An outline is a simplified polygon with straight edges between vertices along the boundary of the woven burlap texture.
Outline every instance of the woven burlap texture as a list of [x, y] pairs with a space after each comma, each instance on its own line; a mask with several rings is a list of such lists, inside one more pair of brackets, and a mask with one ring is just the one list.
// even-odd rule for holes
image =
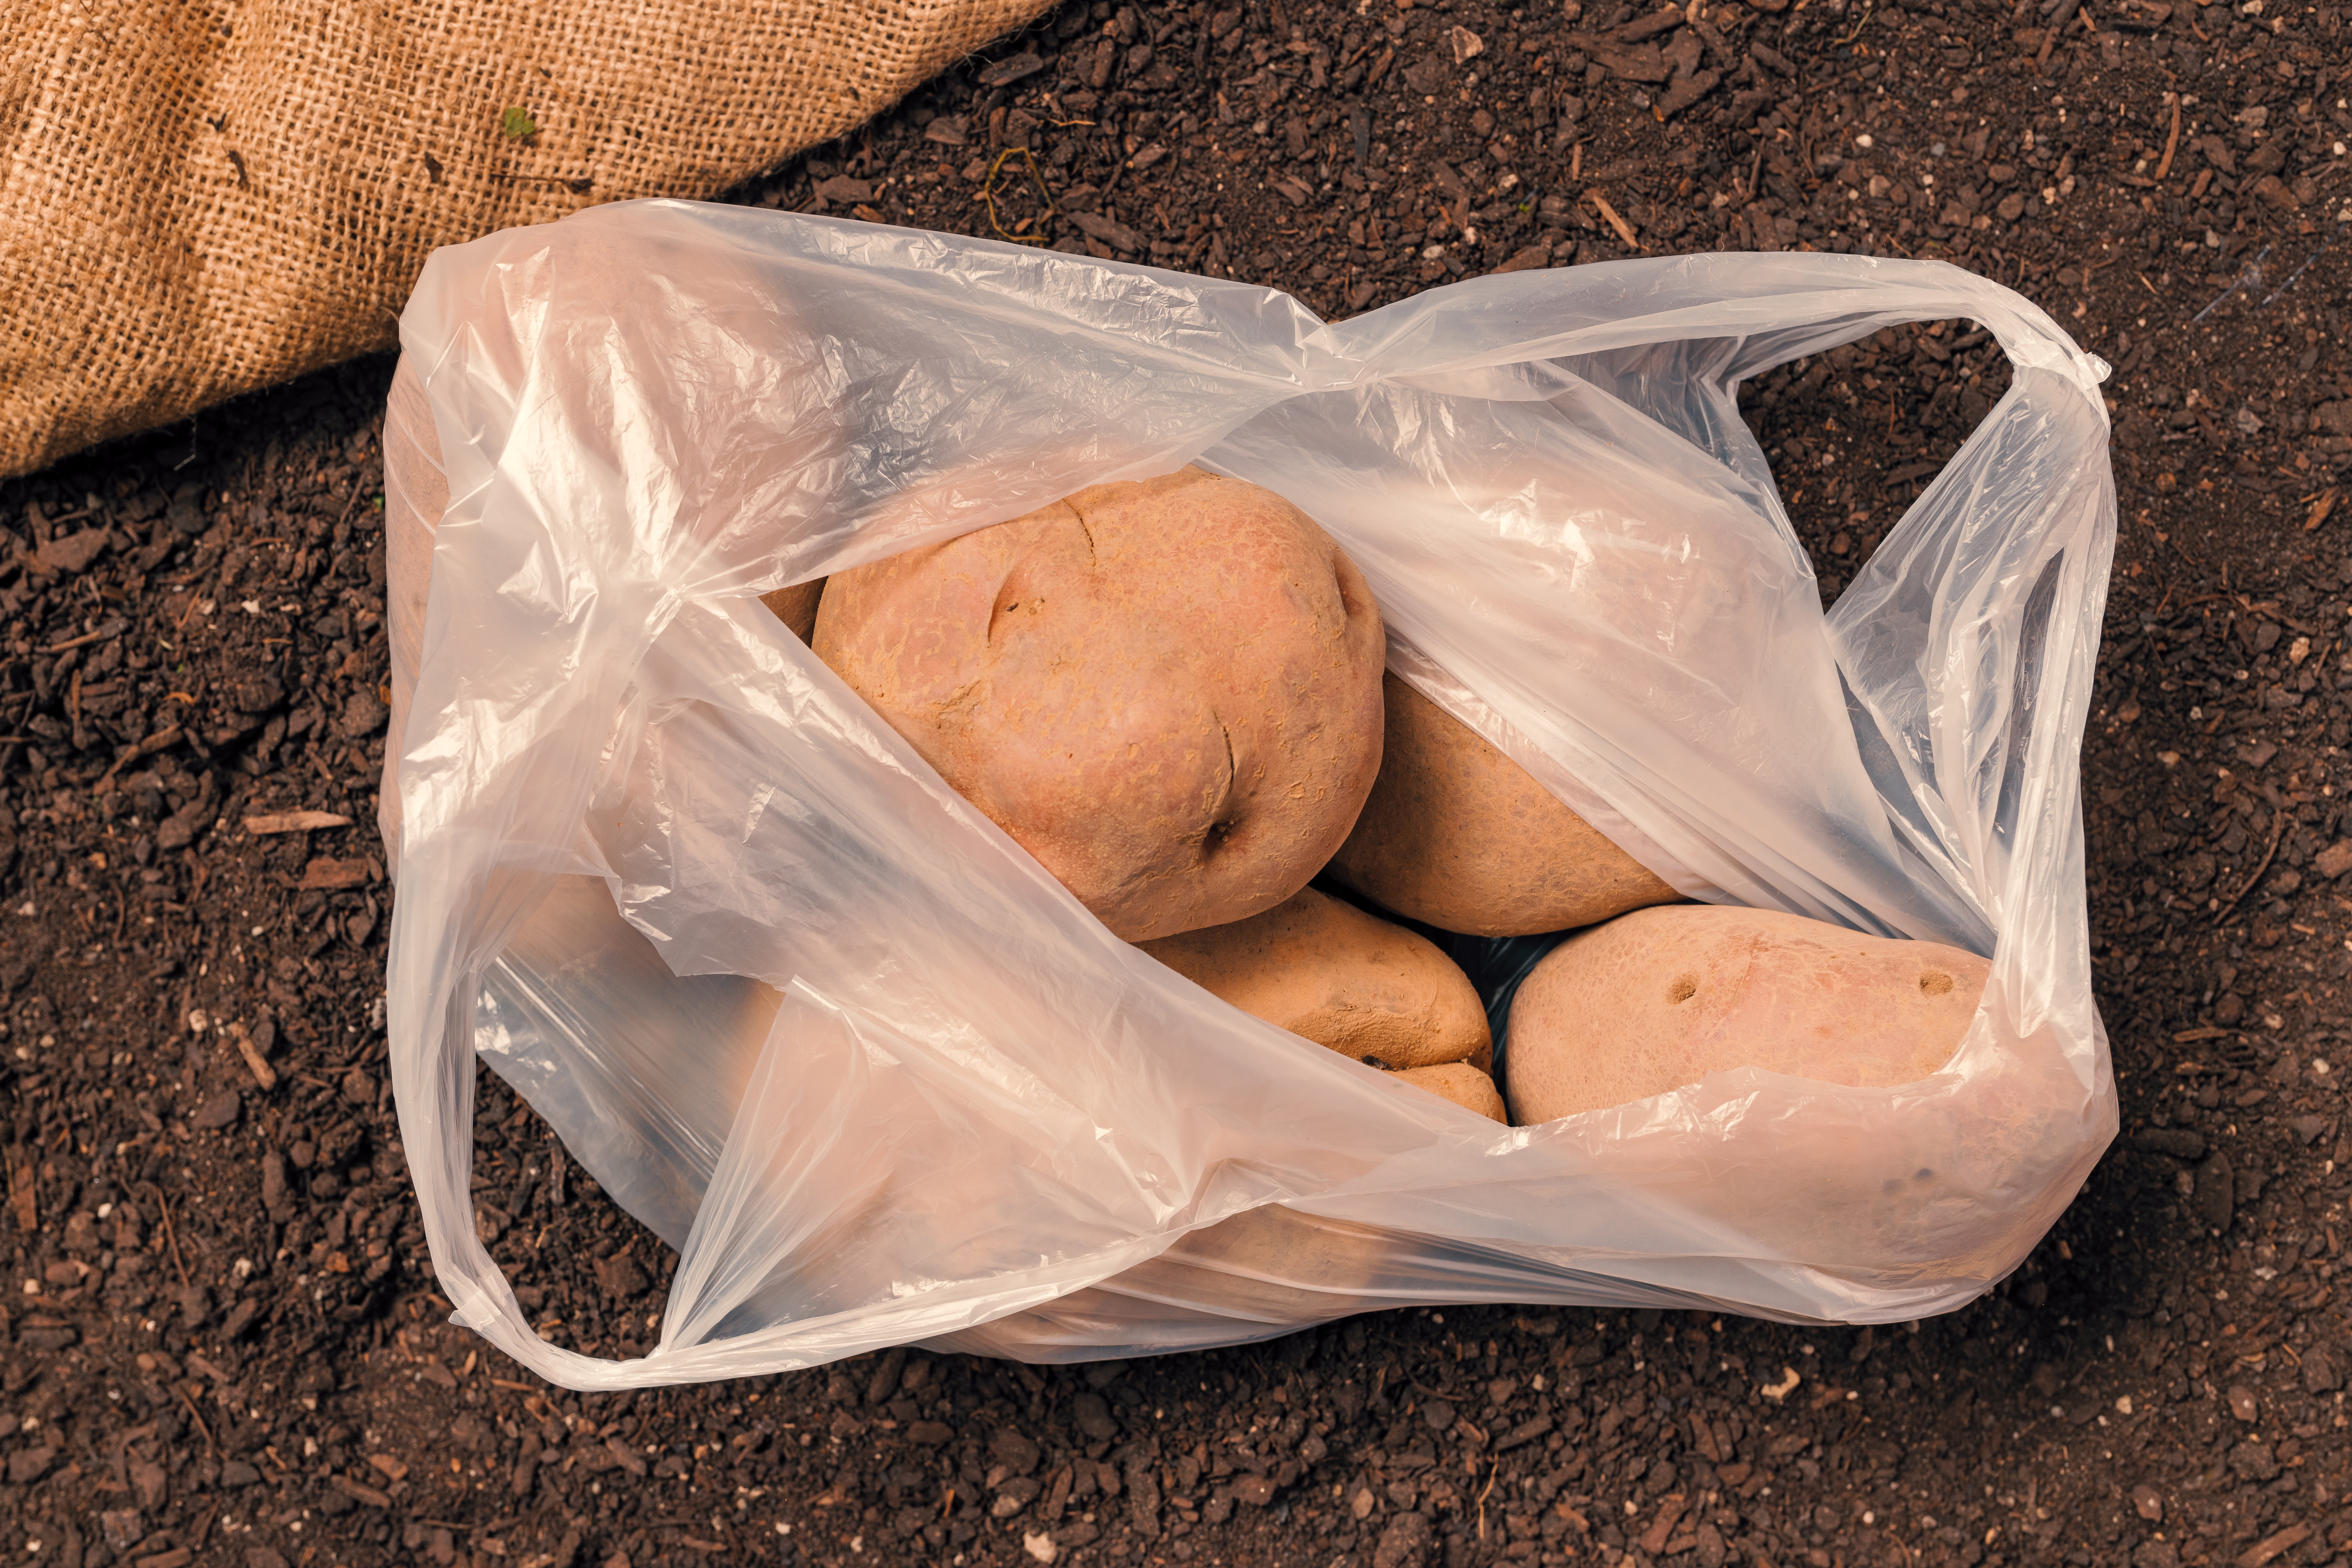
[[865, 121], [940, 68], [1043, 10], [1041, 0], [654, 0], [626, 5], [578, 0], [270, 0], [236, 5], [189, 0], [9, 0], [0, 13], [0, 478], [24, 473], [94, 442], [187, 416], [217, 402], [394, 342], [396, 315], [430, 250], [510, 226], [550, 221], [593, 204], [649, 195], [705, 197]]

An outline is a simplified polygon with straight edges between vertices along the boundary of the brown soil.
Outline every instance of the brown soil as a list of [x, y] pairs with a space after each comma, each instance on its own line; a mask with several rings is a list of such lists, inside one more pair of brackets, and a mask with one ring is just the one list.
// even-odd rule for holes
[[[1684, 11], [1252, 3], [1061, 11], [740, 199], [1052, 244], [1266, 282], [1339, 315], [1497, 267], [1575, 264], [1633, 253], [1791, 247], [1943, 257], [2020, 287], [2109, 358], [2123, 526], [2085, 767], [2095, 952], [2125, 1106], [2126, 1136], [2023, 1269], [1973, 1307], [1920, 1325], [1820, 1331], [1653, 1311], [1415, 1310], [1360, 1319], [1258, 1348], [1071, 1370], [907, 1355], [711, 1387], [587, 1398], [548, 1388], [443, 1321], [403, 1171], [379, 1011], [386, 890], [373, 827], [385, 675], [377, 423], [390, 366], [359, 364], [0, 487], [0, 1005], [8, 1269], [0, 1317], [0, 1551], [60, 1563], [1033, 1563], [1297, 1564], [1542, 1562], [2321, 1563], [2351, 1537], [2336, 1275], [2346, 1237], [2348, 885], [2341, 796], [2352, 712], [2345, 469], [2352, 461], [2346, 15], [2336, 5], [2063, 0], [2007, 9], [1879, 0], [1719, 0]], [[1896, 331], [1777, 373], [1752, 388], [1752, 410], [1832, 596], [2004, 384], [1997, 349], [1958, 321]], [[484, 1082], [477, 1196], [530, 1305], [601, 1354], [641, 1349], [668, 1264], [494, 1080]], [[302, 809], [351, 824], [257, 836], [246, 818]]]

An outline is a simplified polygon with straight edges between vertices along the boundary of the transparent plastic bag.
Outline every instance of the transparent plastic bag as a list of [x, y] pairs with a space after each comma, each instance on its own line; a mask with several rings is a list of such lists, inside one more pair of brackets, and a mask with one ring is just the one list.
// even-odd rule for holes
[[[1079, 1360], [1248, 1341], [1378, 1306], [1482, 1300], [1706, 1307], [1791, 1320], [1904, 1321], [1960, 1305], [2008, 1273], [2071, 1198], [2117, 1125], [2105, 1038], [2090, 992], [2076, 766], [2116, 525], [2099, 363], [2014, 293], [1947, 265], [1818, 255], [1700, 255], [1465, 281], [1334, 326], [1277, 291], [977, 240], [719, 206], [623, 203], [436, 253], [402, 318], [403, 365], [387, 424], [396, 707], [383, 812], [399, 881], [389, 969], [391, 1052], [403, 1133], [442, 1287], [461, 1321], [558, 1384], [613, 1388], [779, 1371], [907, 1342], [1037, 1360]], [[1744, 1068], [1642, 1103], [1507, 1129], [1239, 1013], [1117, 940], [866, 710], [753, 595], [1020, 514], [1086, 485], [1193, 463], [1260, 482], [1315, 515], [1368, 575], [1391, 628], [1391, 668], [1516, 759], [1685, 894], [1969, 946], [1994, 961], [1980, 1012], [1946, 1071], [1897, 1090], [1858, 1090]], [[1899, 322], [1958, 316], [1989, 327], [2014, 364], [2012, 387], [1827, 614], [1735, 396], [1741, 379]], [[541, 1342], [476, 1234], [468, 1182], [477, 1053], [533, 1103], [610, 1194], [681, 1252], [654, 1352], [614, 1363]]]

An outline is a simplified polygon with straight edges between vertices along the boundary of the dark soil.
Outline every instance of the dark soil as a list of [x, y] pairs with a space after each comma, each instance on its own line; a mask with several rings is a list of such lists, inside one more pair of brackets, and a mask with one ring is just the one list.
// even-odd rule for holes
[[[1255, 1349], [1065, 1370], [908, 1354], [712, 1387], [585, 1398], [544, 1386], [443, 1320], [405, 1181], [380, 1030], [385, 888], [373, 826], [386, 674], [376, 427], [390, 366], [362, 363], [0, 486], [0, 997], [8, 1272], [0, 1316], [0, 1552], [66, 1565], [762, 1563], [1414, 1564], [1426, 1563], [2322, 1563], [2352, 1537], [2338, 1274], [2351, 1148], [2337, 1083], [2352, 1069], [2352, 854], [2338, 784], [2352, 721], [2352, 502], [2347, 24], [2335, 4], [2028, 0], [2012, 10], [1864, 0], [1720, 0], [1685, 11], [1253, 4], [1061, 11], [740, 199], [1052, 244], [1265, 282], [1342, 315], [1465, 275], [1666, 251], [1799, 247], [1943, 257], [2018, 286], [2109, 359], [2123, 527], [2085, 766], [2094, 945], [2125, 1109], [2125, 1136], [2023, 1269], [1970, 1309], [1913, 1326], [1802, 1330], [1682, 1313], [1481, 1309], [1372, 1315]], [[2005, 382], [1996, 347], [1960, 321], [1893, 332], [1766, 377], [1751, 405], [1831, 597]], [[604, 1355], [640, 1350], [669, 1264], [499, 1085], [485, 1081], [477, 1181], [483, 1224], [552, 1333]], [[247, 819], [300, 809], [350, 823], [260, 835]]]

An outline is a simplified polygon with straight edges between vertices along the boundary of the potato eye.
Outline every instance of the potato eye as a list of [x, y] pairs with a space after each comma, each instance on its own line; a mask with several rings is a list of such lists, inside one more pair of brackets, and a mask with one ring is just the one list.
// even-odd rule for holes
[[1041, 596], [1024, 594], [1021, 584], [1026, 580], [1026, 573], [1017, 568], [1000, 586], [995, 603], [992, 605], [985, 637], [994, 639], [1004, 618], [1025, 610], [1034, 617], [1040, 613]]
[[1695, 974], [1686, 973], [1674, 978], [1667, 990], [1667, 997], [1670, 1003], [1678, 1004], [1687, 1000], [1695, 995], [1699, 987], [1698, 977]]
[[1366, 1055], [1360, 1058], [1363, 1064], [1381, 1070], [1395, 1070], [1385, 1060], [1374, 1055]]
[[1919, 988], [1924, 994], [1933, 996], [1947, 994], [1954, 989], [1954, 981], [1948, 973], [1930, 971], [1920, 976]]

